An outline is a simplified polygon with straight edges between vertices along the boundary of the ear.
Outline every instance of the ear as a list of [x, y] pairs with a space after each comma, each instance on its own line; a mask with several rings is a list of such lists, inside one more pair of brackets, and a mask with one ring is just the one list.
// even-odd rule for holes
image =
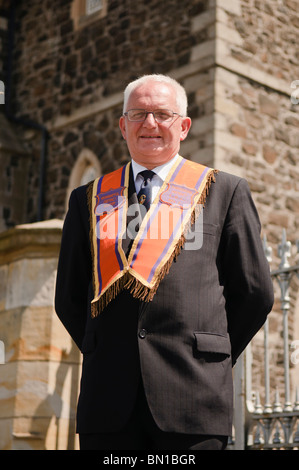
[[187, 136], [190, 129], [192, 123], [191, 118], [187, 117], [183, 118], [182, 119], [181, 124], [181, 128], [180, 141], [184, 141]]
[[121, 116], [119, 122], [119, 126], [123, 137], [126, 141], [126, 132], [125, 117], [123, 116]]

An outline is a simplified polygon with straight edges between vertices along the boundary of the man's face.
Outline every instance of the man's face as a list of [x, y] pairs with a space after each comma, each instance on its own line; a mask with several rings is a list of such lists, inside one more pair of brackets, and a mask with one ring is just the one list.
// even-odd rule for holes
[[[120, 128], [123, 136], [126, 141], [132, 159], [138, 163], [150, 169], [165, 163], [175, 156], [179, 151], [181, 141], [185, 140], [191, 125], [191, 118], [174, 115], [173, 121], [161, 123], [156, 122], [152, 114], [148, 114], [144, 122], [130, 122], [126, 116], [120, 117]], [[167, 109], [177, 113], [181, 112], [179, 111], [176, 101], [176, 95], [172, 86], [168, 84], [154, 81], [150, 81], [136, 88], [131, 94], [128, 100], [126, 111], [133, 109], [143, 109], [149, 111], [154, 111], [160, 109]]]

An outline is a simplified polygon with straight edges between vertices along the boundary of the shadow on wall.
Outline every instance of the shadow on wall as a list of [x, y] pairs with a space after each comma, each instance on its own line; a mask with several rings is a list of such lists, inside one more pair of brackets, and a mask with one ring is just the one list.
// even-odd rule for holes
[[[61, 361], [56, 372], [55, 385], [53, 392], [48, 394], [39, 404], [34, 413], [31, 422], [30, 435], [34, 438], [39, 436], [39, 443], [36, 447], [40, 450], [76, 450], [76, 411], [78, 394], [79, 376], [80, 376], [78, 366], [80, 358], [80, 353], [76, 345], [73, 342], [72, 349], [67, 356], [72, 358], [72, 362], [65, 362]], [[73, 362], [76, 357], [77, 361]]]

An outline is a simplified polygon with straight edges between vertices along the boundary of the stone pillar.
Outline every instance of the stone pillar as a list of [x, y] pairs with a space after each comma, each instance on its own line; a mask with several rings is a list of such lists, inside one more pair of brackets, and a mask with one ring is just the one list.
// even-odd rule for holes
[[5, 363], [0, 366], [0, 449], [31, 449], [38, 450], [73, 449], [78, 447], [75, 435], [75, 416], [80, 370], [80, 354], [55, 313], [53, 303], [57, 264], [61, 236], [62, 220], [52, 220], [33, 224], [21, 225], [0, 234], [0, 339], [5, 345]]

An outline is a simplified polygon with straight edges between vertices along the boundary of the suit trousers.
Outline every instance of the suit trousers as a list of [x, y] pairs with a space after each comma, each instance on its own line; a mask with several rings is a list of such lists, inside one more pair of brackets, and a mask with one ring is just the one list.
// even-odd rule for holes
[[222, 450], [226, 449], [228, 437], [222, 436], [171, 433], [161, 431], [156, 424], [149, 409], [145, 395], [142, 383], [140, 384], [135, 405], [130, 418], [128, 422], [121, 431], [116, 432], [89, 434], [79, 434], [80, 446], [80, 450]]

